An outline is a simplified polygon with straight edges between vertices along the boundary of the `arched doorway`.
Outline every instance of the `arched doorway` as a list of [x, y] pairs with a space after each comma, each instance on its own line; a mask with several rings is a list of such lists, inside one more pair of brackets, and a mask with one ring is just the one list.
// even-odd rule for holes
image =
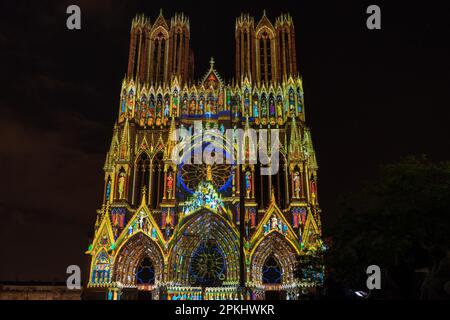
[[225, 282], [238, 281], [239, 277], [239, 240], [237, 232], [233, 228], [231, 224], [226, 222], [224, 218], [217, 214], [205, 209], [199, 212], [193, 213], [193, 217], [187, 217], [178, 233], [175, 243], [171, 251], [171, 255], [169, 261], [169, 280], [181, 285], [213, 286], [220, 285]]
[[153, 240], [143, 233], [139, 232], [128, 240], [121, 248], [116, 257], [114, 268], [114, 281], [126, 286], [131, 287], [151, 288], [156, 284], [163, 279], [164, 262], [162, 253], [159, 247]]
[[263, 239], [254, 250], [252, 255], [251, 272], [251, 278], [253, 282], [265, 288], [265, 300], [277, 300], [286, 298], [286, 292], [282, 289], [284, 285], [289, 285], [294, 284], [294, 270], [296, 262], [296, 257], [295, 250], [282, 234], [278, 232], [272, 232]]

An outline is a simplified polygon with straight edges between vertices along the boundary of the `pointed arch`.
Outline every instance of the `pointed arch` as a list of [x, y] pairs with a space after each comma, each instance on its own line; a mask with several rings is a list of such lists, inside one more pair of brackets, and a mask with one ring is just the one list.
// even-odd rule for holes
[[157, 86], [162, 86], [167, 78], [167, 69], [169, 40], [169, 33], [166, 25], [157, 23], [154, 27], [150, 34], [150, 62], [151, 60], [150, 69], [150, 79], [151, 83]]
[[138, 282], [136, 276], [137, 270], [139, 265], [143, 259], [148, 258], [153, 265], [155, 277], [155, 283], [163, 281], [164, 267], [164, 258], [163, 253], [155, 241], [142, 232], [138, 232], [121, 245], [115, 257], [114, 262], [115, 269], [114, 270], [113, 281], [120, 283], [126, 286], [137, 286]]
[[273, 28], [263, 25], [262, 27], [258, 28], [255, 34], [256, 44], [257, 68], [259, 76], [260, 81], [263, 82], [268, 83], [274, 79], [274, 74], [273, 69], [275, 65], [275, 36]]
[[206, 243], [217, 248], [224, 258], [225, 268], [224, 266], [225, 273], [221, 279], [223, 281], [238, 281], [239, 277], [239, 239], [237, 231], [229, 222], [219, 215], [210, 211], [205, 209], [191, 216], [188, 223], [185, 222], [181, 228], [176, 231], [169, 254], [169, 263], [168, 268], [169, 276], [169, 280], [180, 284], [189, 285], [194, 281], [191, 271], [192, 259], [200, 245]]
[[150, 207], [154, 209], [158, 209], [163, 198], [164, 190], [164, 169], [163, 152], [158, 150], [153, 156], [151, 161], [150, 184]]
[[275, 258], [279, 265], [281, 274], [280, 284], [290, 284], [294, 282], [294, 271], [296, 263], [296, 250], [282, 234], [278, 232], [272, 232], [267, 235], [264, 238], [257, 246], [251, 255], [251, 281], [260, 285], [264, 284], [263, 274], [266, 261], [271, 257]]
[[142, 189], [145, 187], [149, 191], [150, 183], [150, 172], [151, 168], [150, 164], [151, 162], [150, 157], [146, 151], [143, 151], [136, 157], [134, 169], [135, 178], [134, 182], [133, 197], [133, 203], [141, 203], [142, 199]]
[[287, 165], [287, 161], [286, 157], [283, 152], [282, 153], [280, 149], [279, 156], [279, 166], [277, 174], [269, 176], [271, 180], [271, 185], [274, 190], [276, 202], [281, 209], [283, 209], [286, 207], [289, 200], [288, 195], [287, 184], [288, 170]]

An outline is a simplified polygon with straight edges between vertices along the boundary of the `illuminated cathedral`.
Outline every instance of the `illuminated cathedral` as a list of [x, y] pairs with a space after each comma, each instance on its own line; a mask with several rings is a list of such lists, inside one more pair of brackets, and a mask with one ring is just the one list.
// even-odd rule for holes
[[[323, 270], [304, 277], [308, 270], [297, 270], [298, 260], [320, 253], [325, 248], [321, 238], [321, 222], [317, 191], [317, 164], [310, 131], [305, 122], [305, 108], [302, 80], [298, 73], [294, 25], [291, 17], [284, 14], [272, 21], [264, 14], [259, 21], [244, 13], [235, 21], [235, 74], [233, 79], [224, 81], [217, 70], [213, 59], [202, 77], [194, 78], [194, 55], [190, 45], [191, 32], [189, 19], [184, 14], [177, 14], [169, 20], [161, 13], [153, 22], [142, 14], [132, 20], [128, 65], [119, 96], [118, 113], [104, 167], [104, 189], [103, 204], [97, 212], [94, 238], [86, 253], [90, 256], [89, 278], [86, 290], [90, 295], [105, 299], [229, 300], [298, 299], [301, 294], [320, 286], [323, 281]], [[278, 168], [275, 174], [262, 174], [264, 166], [272, 165], [247, 158], [250, 149], [255, 150], [275, 139], [275, 130], [279, 141]], [[196, 163], [192, 156], [212, 149], [228, 160], [221, 163]], [[231, 129], [246, 132], [252, 129], [267, 140], [258, 139], [256, 144], [246, 134], [241, 142], [224, 133]], [[189, 142], [176, 136], [180, 128], [189, 133]], [[174, 152], [182, 139], [189, 152]], [[235, 156], [240, 147], [244, 152], [244, 161], [238, 163]], [[209, 130], [206, 136], [201, 130]]]

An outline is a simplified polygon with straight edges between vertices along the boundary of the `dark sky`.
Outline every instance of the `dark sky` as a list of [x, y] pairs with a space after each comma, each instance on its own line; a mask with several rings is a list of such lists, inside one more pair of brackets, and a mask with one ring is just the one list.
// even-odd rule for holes
[[[65, 278], [65, 268], [72, 264], [85, 265], [85, 251], [92, 231], [103, 188], [103, 162], [110, 143], [113, 124], [117, 115], [119, 90], [127, 65], [130, 23], [134, 14], [144, 12], [154, 20], [162, 7], [166, 17], [183, 10], [191, 19], [191, 45], [195, 51], [197, 78], [205, 73], [210, 56], [215, 56], [217, 68], [224, 78], [231, 78], [234, 68], [234, 21], [241, 12], [247, 12], [259, 18], [264, 8], [272, 20], [282, 12], [291, 12], [296, 27], [298, 62], [304, 81], [307, 120], [312, 132], [319, 163], [319, 191], [325, 228], [335, 222], [336, 200], [342, 193], [359, 188], [362, 182], [374, 175], [378, 165], [394, 161], [411, 154], [427, 154], [434, 160], [449, 159], [450, 26], [449, 11], [439, 3], [402, 1], [391, 3], [357, 1], [285, 1], [231, 2], [149, 1], [7, 1], [0, 3], [0, 165], [2, 170], [0, 188], [0, 280], [61, 280]], [[382, 31], [369, 31], [365, 26], [367, 15], [365, 11], [369, 4], [380, 4], [382, 12]], [[82, 31], [66, 30], [66, 6], [77, 3], [82, 9]]]

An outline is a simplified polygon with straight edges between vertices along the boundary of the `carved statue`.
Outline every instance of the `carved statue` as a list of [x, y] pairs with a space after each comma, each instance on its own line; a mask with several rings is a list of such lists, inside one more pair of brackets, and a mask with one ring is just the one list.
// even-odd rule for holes
[[253, 111], [253, 115], [255, 118], [259, 117], [258, 102], [256, 101], [254, 102]]
[[294, 192], [295, 198], [299, 198], [300, 196], [300, 179], [299, 172], [295, 172], [293, 179], [294, 181]]
[[143, 229], [144, 220], [144, 216], [142, 213], [139, 217], [139, 228], [142, 229]]
[[123, 173], [121, 173], [119, 179], [118, 186], [119, 198], [122, 199], [124, 194], [125, 177]]
[[246, 193], [247, 197], [250, 197], [251, 189], [251, 174], [248, 170], [245, 174], [245, 183]]
[[271, 219], [271, 229], [277, 229], [278, 227], [278, 220], [274, 214]]
[[284, 116], [283, 115], [282, 107], [282, 103], [280, 102], [278, 102], [277, 107], [277, 113], [279, 114], [276, 114], [280, 117]]
[[169, 115], [169, 105], [167, 100], [164, 106], [164, 117], [168, 117]]
[[206, 177], [207, 181], [211, 181], [213, 180], [212, 175], [212, 169], [211, 165], [207, 165], [206, 172]]
[[167, 186], [168, 198], [170, 199], [172, 197], [173, 181], [172, 172], [169, 172], [167, 179]]

